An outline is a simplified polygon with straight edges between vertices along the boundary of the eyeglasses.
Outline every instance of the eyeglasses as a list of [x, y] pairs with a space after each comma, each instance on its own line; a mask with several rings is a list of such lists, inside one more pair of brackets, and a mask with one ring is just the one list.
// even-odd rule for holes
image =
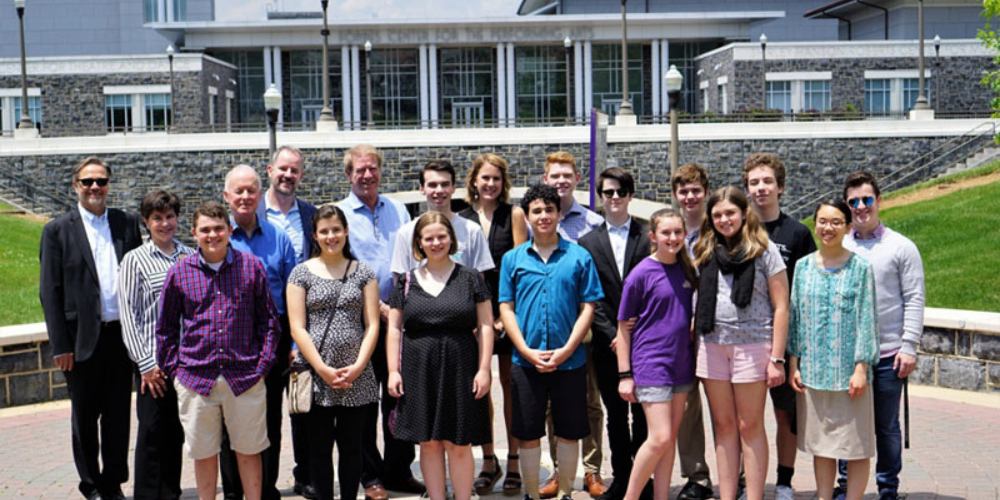
[[101, 178], [81, 178], [76, 181], [85, 187], [90, 187], [96, 183], [100, 187], [104, 187], [108, 185], [110, 179], [106, 177]]
[[628, 191], [624, 188], [619, 188], [617, 189], [606, 189], [601, 191], [602, 195], [607, 198], [612, 198], [616, 193], [619, 198], [624, 198], [629, 195]]
[[869, 196], [866, 196], [858, 198], [852, 198], [847, 200], [850, 207], [855, 209], [859, 208], [862, 204], [867, 207], [874, 205], [875, 201], [875, 197]]
[[815, 222], [817, 227], [822, 226], [827, 226], [835, 228], [842, 228], [845, 224], [845, 220], [841, 219], [819, 219]]

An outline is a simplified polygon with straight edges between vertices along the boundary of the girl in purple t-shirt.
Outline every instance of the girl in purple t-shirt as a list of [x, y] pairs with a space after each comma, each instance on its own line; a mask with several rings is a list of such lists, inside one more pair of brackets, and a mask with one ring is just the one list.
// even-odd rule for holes
[[654, 499], [668, 498], [674, 457], [674, 446], [687, 395], [694, 386], [694, 355], [691, 325], [693, 291], [697, 281], [684, 244], [686, 230], [682, 216], [672, 208], [658, 210], [652, 217], [649, 237], [652, 243], [652, 254], [630, 272], [624, 284], [620, 309], [616, 351], [620, 372], [619, 394], [627, 401], [642, 403], [648, 426], [648, 436], [636, 455], [624, 500], [637, 500], [651, 475], [655, 472]]

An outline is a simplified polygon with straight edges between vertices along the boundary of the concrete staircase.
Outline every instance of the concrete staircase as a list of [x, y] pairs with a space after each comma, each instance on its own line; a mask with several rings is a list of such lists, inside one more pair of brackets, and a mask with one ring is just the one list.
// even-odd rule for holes
[[958, 162], [936, 176], [936, 178], [975, 168], [1000, 159], [1000, 147], [994, 146], [988, 146], [965, 160]]

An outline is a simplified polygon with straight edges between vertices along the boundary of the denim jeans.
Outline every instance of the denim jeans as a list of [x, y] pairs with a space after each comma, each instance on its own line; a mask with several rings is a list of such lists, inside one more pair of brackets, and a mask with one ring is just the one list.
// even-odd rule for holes
[[[896, 356], [883, 358], [873, 369], [873, 381], [871, 389], [873, 392], [877, 459], [876, 464], [876, 481], [879, 490], [898, 490], [899, 482], [898, 476], [902, 466], [902, 439], [899, 421], [900, 401], [904, 380], [897, 376], [897, 371], [893, 369]], [[839, 460], [840, 482], [843, 487], [846, 476], [846, 461]]]

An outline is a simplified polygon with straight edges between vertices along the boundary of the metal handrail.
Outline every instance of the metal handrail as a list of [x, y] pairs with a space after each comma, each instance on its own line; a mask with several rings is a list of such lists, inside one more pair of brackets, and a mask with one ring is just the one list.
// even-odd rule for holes
[[[951, 157], [969, 145], [986, 137], [992, 142], [996, 134], [996, 123], [992, 121], [987, 121], [921, 155], [894, 172], [899, 177], [884, 177], [880, 179], [880, 190], [884, 192], [890, 191], [899, 187], [906, 187], [902, 183], [916, 174], [926, 170], [928, 174], [933, 171], [933, 166], [937, 163], [958, 161]], [[819, 187], [799, 197], [786, 205], [792, 214], [801, 214], [803, 209], [809, 209], [814, 203], [838, 196], [841, 188], [824, 189]], [[933, 158], [927, 161], [933, 154]], [[940, 152], [947, 148], [947, 151]], [[922, 162], [927, 162], [918, 166]]]
[[16, 194], [24, 199], [26, 203], [36, 209], [43, 206], [35, 201], [38, 196], [42, 196], [52, 201], [57, 206], [63, 210], [55, 210], [54, 213], [71, 209], [77, 203], [68, 194], [62, 195], [40, 186], [31, 181], [26, 177], [16, 172], [7, 163], [0, 163], [0, 185], [12, 191]]

